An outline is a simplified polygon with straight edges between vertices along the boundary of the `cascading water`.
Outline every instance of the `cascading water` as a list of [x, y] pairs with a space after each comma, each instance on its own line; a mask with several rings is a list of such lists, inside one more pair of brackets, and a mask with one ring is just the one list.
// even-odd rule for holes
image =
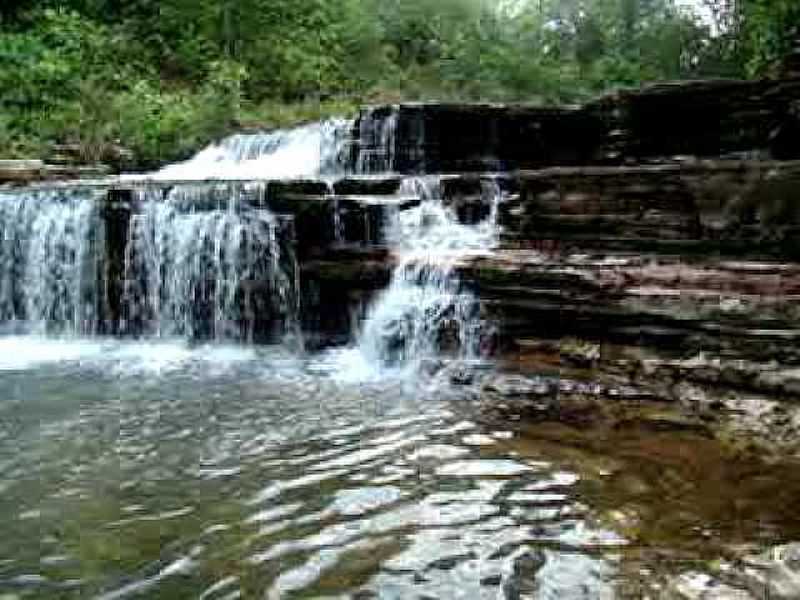
[[187, 161], [170, 165], [147, 177], [159, 180], [253, 179], [282, 179], [312, 177], [333, 177], [343, 174], [346, 168], [349, 146], [354, 122], [344, 119], [331, 119], [295, 128], [266, 133], [236, 134], [206, 148]]
[[[356, 121], [345, 119], [331, 119], [294, 128], [264, 133], [235, 134], [202, 150], [189, 160], [168, 166], [146, 177], [150, 179], [176, 181], [218, 179], [279, 179], [302, 178], [332, 178], [349, 173], [368, 175], [388, 173], [395, 170], [396, 139], [399, 115], [395, 107], [390, 107], [389, 112], [384, 108], [365, 110]], [[354, 156], [351, 152], [353, 144], [358, 149]]]
[[482, 329], [480, 304], [477, 298], [463, 286], [456, 272], [457, 262], [467, 254], [485, 252], [496, 244], [497, 233], [496, 222], [497, 206], [501, 198], [500, 188], [493, 182], [483, 183], [483, 194], [492, 207], [489, 217], [476, 225], [461, 225], [452, 210], [444, 205], [439, 177], [405, 179], [399, 192], [404, 195], [416, 195], [422, 198], [421, 204], [415, 208], [395, 213], [391, 242], [398, 259], [389, 287], [381, 294], [369, 310], [360, 335], [359, 349], [369, 364], [378, 368], [400, 368], [415, 371], [423, 361], [439, 356], [443, 351], [453, 353], [463, 359], [474, 359], [480, 357]]
[[[2, 244], [0, 251], [0, 321], [29, 324], [38, 331], [92, 334], [114, 330], [133, 335], [229, 340], [267, 340], [291, 332], [298, 341], [298, 273], [287, 237], [292, 237], [291, 224], [263, 209], [263, 186], [248, 197], [246, 186], [230, 180], [262, 180], [313, 177], [329, 181], [368, 163], [352, 155], [354, 121], [335, 119], [271, 133], [236, 134], [202, 151], [189, 161], [171, 165], [154, 174], [123, 176], [121, 180], [133, 184], [135, 196], [121, 225], [105, 237], [106, 204], [100, 201], [109, 189], [69, 188], [3, 193], [0, 209]], [[343, 240], [344, 227], [339, 210], [335, 210], [335, 239]], [[379, 143], [388, 148], [390, 129], [382, 125]], [[190, 183], [208, 178], [228, 181], [217, 185]], [[370, 169], [390, 169], [391, 159], [378, 164], [372, 161]], [[95, 262], [113, 254], [110, 270]], [[110, 250], [123, 243], [125, 252]], [[109, 214], [117, 215], [112, 199]], [[101, 244], [109, 245], [109, 251], [96, 249]]]
[[93, 333], [98, 323], [97, 311], [99, 299], [98, 273], [103, 254], [96, 246], [101, 223], [96, 213], [98, 192], [89, 188], [11, 191], [0, 193], [0, 320], [19, 324], [38, 333], [50, 332], [62, 334]]
[[161, 337], [247, 341], [297, 334], [298, 290], [294, 257], [285, 239], [280, 220], [267, 210], [254, 207], [253, 199], [263, 195], [263, 185], [217, 185], [184, 185], [172, 188], [163, 199], [160, 191], [141, 191], [142, 213], [132, 215], [125, 257], [125, 288], [123, 301], [124, 331]]
[[[396, 108], [366, 110], [357, 121], [332, 120], [284, 131], [236, 135], [206, 149], [187, 162], [171, 165], [132, 184], [133, 194], [111, 232], [103, 228], [107, 210], [118, 211], [110, 193], [107, 205], [95, 201], [109, 190], [81, 188], [5, 194], [0, 211], [3, 245], [0, 251], [0, 320], [32, 322], [38, 330], [83, 333], [118, 331], [128, 335], [242, 341], [266, 341], [291, 337], [299, 341], [299, 270], [294, 260], [292, 223], [264, 209], [265, 185], [235, 181], [319, 177], [328, 180], [333, 208], [333, 239], [346, 244], [345, 225], [334, 191], [333, 178], [349, 172], [369, 175], [394, 171], [399, 112]], [[411, 364], [447, 349], [466, 357], [478, 356], [480, 335], [480, 306], [455, 274], [457, 262], [467, 252], [482, 251], [494, 245], [495, 211], [484, 222], [471, 226], [459, 223], [456, 212], [444, 204], [439, 178], [406, 178], [397, 194], [402, 197], [421, 197], [422, 204], [408, 210], [390, 204], [385, 207], [392, 224], [389, 242], [399, 260], [390, 285], [368, 311], [359, 339], [360, 353], [373, 365]], [[364, 241], [373, 241], [371, 214], [365, 214]], [[97, 257], [109, 255], [108, 268], [100, 268]], [[494, 189], [488, 191], [494, 207], [500, 194]], [[200, 183], [200, 179], [222, 179], [227, 181]], [[98, 245], [109, 245], [108, 251], [97, 252]]]
[[396, 168], [395, 160], [397, 128], [399, 120], [399, 113], [392, 106], [389, 113], [384, 106], [383, 108], [364, 111], [358, 120], [357, 142], [358, 150], [355, 162], [355, 173], [368, 175], [393, 172]]

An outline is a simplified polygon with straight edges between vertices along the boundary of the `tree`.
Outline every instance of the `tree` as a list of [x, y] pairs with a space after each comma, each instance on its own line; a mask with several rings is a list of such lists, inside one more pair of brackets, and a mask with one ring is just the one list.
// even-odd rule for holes
[[741, 39], [748, 49], [748, 70], [753, 75], [774, 70], [782, 58], [791, 51], [800, 21], [800, 4], [795, 0], [742, 0], [741, 11]]

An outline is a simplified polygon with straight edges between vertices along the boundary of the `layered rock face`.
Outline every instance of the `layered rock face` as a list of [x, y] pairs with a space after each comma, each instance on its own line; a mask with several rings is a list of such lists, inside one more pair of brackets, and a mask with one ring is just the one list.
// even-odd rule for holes
[[[484, 343], [527, 383], [489, 381], [484, 393], [491, 416], [586, 422], [600, 419], [614, 428], [633, 424], [704, 432], [728, 439], [756, 441], [775, 449], [797, 451], [800, 422], [800, 276], [800, 137], [793, 134], [799, 124], [800, 79], [757, 81], [713, 81], [667, 84], [611, 95], [582, 107], [547, 109], [496, 106], [406, 105], [368, 109], [355, 124], [354, 161], [364, 173], [389, 169], [405, 176], [432, 174], [442, 177], [443, 199], [464, 223], [474, 223], [489, 214], [478, 184], [499, 174], [505, 198], [499, 209], [500, 245], [487, 255], [462, 259], [460, 277], [479, 294], [494, 337]], [[386, 283], [392, 259], [378, 233], [387, 212], [416, 204], [419, 197], [397, 197], [402, 176], [341, 180], [319, 207], [339, 206], [338, 239], [314, 231], [335, 217], [296, 217], [302, 269], [317, 302], [310, 314], [325, 314], [324, 306], [337, 307], [317, 324], [346, 338], [348, 324], [337, 318], [343, 307], [362, 304]], [[328, 240], [314, 249], [302, 240]], [[295, 196], [285, 210], [298, 210]]]
[[[512, 369], [528, 376], [527, 384], [490, 382], [485, 390], [490, 414], [541, 420], [584, 421], [587, 414], [614, 426], [644, 421], [656, 427], [692, 428], [723, 436], [742, 432], [772, 448], [798, 450], [800, 374], [800, 122], [800, 81], [789, 69], [784, 80], [692, 82], [660, 85], [610, 95], [581, 107], [548, 110], [497, 106], [412, 105], [372, 110], [361, 115], [379, 135], [361, 142], [390, 141], [391, 167], [404, 173], [510, 171], [508, 200], [500, 207], [501, 244], [491, 255], [462, 261], [462, 276], [480, 295], [489, 320], [497, 325], [494, 347]], [[381, 129], [373, 120], [381, 117], [391, 125]]]
[[[800, 162], [780, 159], [797, 158], [794, 109], [799, 94], [797, 79], [771, 82], [707, 82], [660, 87], [608, 97], [584, 109], [604, 116], [605, 132], [588, 162], [517, 171], [517, 193], [501, 206], [502, 244], [492, 255], [463, 262], [464, 276], [475, 283], [490, 317], [499, 324], [497, 345], [513, 367], [532, 376], [527, 393], [494, 381], [487, 389], [491, 405], [503, 404], [509, 413], [535, 420], [574, 420], [576, 411], [607, 419], [615, 427], [643, 421], [655, 426], [699, 429], [723, 437], [742, 432], [770, 447], [798, 451], [800, 379], [800, 263]], [[538, 393], [548, 376], [569, 382], [570, 393]], [[632, 420], [630, 406], [640, 406], [646, 397], [648, 409]], [[592, 381], [602, 386], [584, 394], [580, 385]], [[655, 415], [648, 413], [654, 402], [661, 407]], [[609, 406], [617, 405], [620, 412], [609, 416]], [[556, 408], [542, 397], [558, 398]]]
[[580, 107], [553, 108], [489, 105], [417, 104], [377, 107], [363, 111], [356, 123], [357, 134], [351, 159], [365, 170], [375, 172], [386, 168], [406, 174], [531, 170], [557, 166], [619, 165], [673, 163], [679, 159], [800, 159], [800, 142], [794, 134], [800, 124], [797, 102], [800, 97], [800, 77], [777, 80], [746, 81], [720, 80], [660, 84], [637, 90], [617, 92]]

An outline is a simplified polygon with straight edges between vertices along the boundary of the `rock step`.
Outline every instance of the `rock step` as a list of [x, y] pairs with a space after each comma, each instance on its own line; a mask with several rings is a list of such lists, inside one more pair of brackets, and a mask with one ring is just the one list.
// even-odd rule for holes
[[707, 350], [734, 356], [762, 356], [768, 348], [771, 355], [793, 364], [800, 363], [800, 265], [792, 263], [722, 262], [712, 260], [689, 262], [680, 257], [614, 255], [592, 258], [585, 255], [551, 254], [514, 250], [497, 252], [491, 256], [465, 260], [460, 268], [463, 278], [472, 283], [481, 296], [487, 309], [501, 326], [500, 338], [573, 336], [627, 343], [644, 343], [681, 352]]
[[88, 178], [106, 177], [111, 170], [105, 165], [76, 166], [65, 164], [47, 164], [40, 160], [5, 160], [0, 160], [0, 184], [11, 184], [15, 185], [35, 183], [45, 181], [64, 181]]
[[736, 156], [788, 159], [800, 159], [800, 142], [795, 134], [800, 126], [800, 116], [789, 108], [800, 99], [800, 80], [788, 67], [785, 78], [753, 81], [727, 80], [686, 81], [659, 84], [613, 93], [582, 106], [549, 108], [484, 104], [422, 103], [372, 107], [362, 110], [355, 126], [355, 141], [352, 147], [352, 163], [363, 168], [412, 174], [475, 171], [508, 171], [561, 166], [674, 162], [676, 157], [714, 158]]
[[544, 240], [557, 240], [562, 247], [570, 246], [647, 251], [657, 248], [688, 253], [714, 251], [735, 254], [761, 251], [768, 255], [800, 255], [797, 249], [800, 238], [800, 203], [793, 201], [800, 187], [800, 161], [701, 161], [679, 165], [558, 168], [520, 172], [518, 176], [519, 194], [501, 207], [500, 218], [506, 244], [529, 244]]
[[0, 183], [12, 182], [13, 183], [25, 183], [42, 179], [45, 171], [45, 166], [42, 160], [0, 160]]
[[[693, 255], [800, 258], [800, 204], [794, 201], [800, 188], [800, 161], [700, 161], [683, 164], [624, 167], [561, 167], [496, 176], [470, 173], [439, 176], [439, 186], [445, 203], [452, 207], [462, 222], [474, 223], [488, 216], [491, 206], [484, 188], [489, 180], [499, 185], [507, 195], [498, 212], [504, 245], [518, 248], [554, 245], [563, 249], [580, 249], [593, 252], [630, 252]], [[295, 216], [301, 241], [382, 243], [386, 212], [410, 208], [420, 201], [425, 190], [403, 185], [403, 176], [345, 178], [338, 181], [160, 182], [122, 182], [118, 180], [42, 185], [32, 189], [81, 187], [87, 185], [111, 187], [114, 198], [136, 197], [136, 190], [159, 194], [181, 187], [198, 192], [186, 193], [184, 201], [198, 209], [227, 201], [229, 193], [243, 193], [252, 205], [263, 206], [277, 213]]]

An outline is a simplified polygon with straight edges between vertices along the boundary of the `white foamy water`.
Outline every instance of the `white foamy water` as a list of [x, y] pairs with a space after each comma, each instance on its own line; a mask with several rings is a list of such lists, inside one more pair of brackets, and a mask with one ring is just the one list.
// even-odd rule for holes
[[0, 338], [0, 371], [16, 371], [32, 369], [42, 365], [69, 362], [76, 362], [97, 357], [103, 355], [103, 344], [86, 340], [61, 340], [32, 336], [14, 336]]
[[190, 368], [201, 370], [207, 374], [219, 374], [237, 366], [257, 360], [259, 356], [253, 348], [229, 345], [209, 345], [191, 346], [181, 339], [141, 342], [94, 338], [51, 338], [34, 335], [0, 337], [0, 372], [28, 371], [50, 366], [77, 367], [101, 370], [105, 373], [118, 376], [163, 375]]
[[484, 183], [485, 201], [491, 203], [490, 215], [483, 221], [474, 225], [461, 224], [453, 211], [442, 200], [441, 182], [437, 177], [408, 178], [401, 187], [400, 194], [420, 196], [423, 200], [419, 206], [395, 213], [389, 240], [399, 260], [389, 286], [370, 307], [359, 338], [359, 349], [366, 362], [378, 373], [387, 368], [403, 370], [414, 375], [425, 361], [435, 360], [444, 353], [468, 360], [479, 358], [481, 351], [482, 320], [479, 300], [460, 280], [455, 271], [456, 264], [467, 255], [486, 252], [497, 243], [497, 206], [501, 198], [500, 188], [493, 182]]
[[[353, 122], [345, 119], [331, 119], [294, 128], [265, 133], [236, 134], [206, 148], [187, 161], [170, 165], [145, 177], [156, 180], [256, 179], [282, 179], [337, 176], [344, 172], [345, 156]], [[131, 176], [138, 180], [142, 176]]]

